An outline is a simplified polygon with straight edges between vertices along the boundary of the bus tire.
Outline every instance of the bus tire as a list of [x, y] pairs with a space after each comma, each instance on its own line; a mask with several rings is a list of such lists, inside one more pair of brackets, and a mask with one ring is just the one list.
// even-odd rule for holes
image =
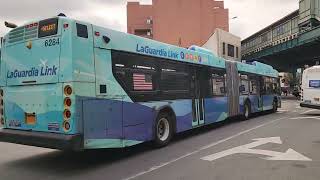
[[273, 103], [273, 107], [272, 112], [274, 112], [274, 113], [278, 111], [278, 104], [276, 100], [274, 100]]
[[244, 120], [246, 120], [250, 119], [251, 115], [251, 106], [249, 101], [246, 101], [245, 105], [244, 106], [244, 111], [243, 116]]
[[173, 125], [171, 118], [169, 114], [165, 112], [160, 112], [160, 113], [157, 118], [154, 128], [154, 146], [158, 148], [168, 145], [172, 137], [174, 132]]

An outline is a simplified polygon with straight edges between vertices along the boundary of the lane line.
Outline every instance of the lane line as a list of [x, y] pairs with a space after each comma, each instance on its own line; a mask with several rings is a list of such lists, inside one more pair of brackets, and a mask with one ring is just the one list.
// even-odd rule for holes
[[316, 109], [310, 109], [312, 110], [308, 110], [302, 113], [299, 114], [301, 115], [306, 114], [310, 112], [317, 111], [319, 110]]
[[306, 117], [298, 117], [290, 118], [291, 120], [304, 119], [320, 119], [320, 117], [315, 117], [310, 116]]
[[277, 113], [278, 112], [288, 112], [290, 110], [284, 109], [278, 109]]
[[240, 136], [244, 134], [248, 133], [259, 128], [269, 125], [284, 119], [289, 118], [289, 116], [288, 116], [286, 117], [285, 117], [277, 119], [271, 121], [254, 127], [236, 134], [224, 139], [218, 141], [214, 143], [204, 146], [199, 149], [192, 152], [186, 154], [175, 159], [168, 161], [157, 166], [151, 167], [149, 170], [143, 171], [132, 176], [128, 177], [122, 180], [131, 180], [136, 178], [154, 171], [166, 166], [167, 166], [175, 162], [190, 156], [200, 152], [201, 151], [211, 148], [225, 142]]

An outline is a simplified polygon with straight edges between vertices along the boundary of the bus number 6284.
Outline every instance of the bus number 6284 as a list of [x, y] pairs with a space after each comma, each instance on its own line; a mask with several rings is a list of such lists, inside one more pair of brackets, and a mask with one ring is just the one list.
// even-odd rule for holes
[[45, 40], [45, 47], [56, 46], [54, 45], [59, 45], [60, 41], [60, 39], [58, 38], [53, 38], [51, 39]]

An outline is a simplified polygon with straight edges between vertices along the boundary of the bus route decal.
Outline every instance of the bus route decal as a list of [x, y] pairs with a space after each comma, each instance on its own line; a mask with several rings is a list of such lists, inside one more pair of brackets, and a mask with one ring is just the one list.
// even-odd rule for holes
[[136, 47], [136, 52], [149, 55], [159, 56], [165, 58], [171, 58], [179, 60], [188, 60], [198, 62], [202, 62], [202, 57], [199, 55], [195, 55], [191, 53], [187, 53], [183, 51], [178, 52], [176, 51], [168, 50], [161, 48], [163, 49], [159, 49], [148, 46], [144, 46], [137, 44]]
[[38, 68], [34, 67], [28, 70], [17, 70], [17, 69], [12, 71], [8, 71], [7, 74], [7, 78], [11, 79], [14, 78], [21, 78], [30, 77], [47, 76], [53, 76], [57, 75], [57, 70], [58, 68], [54, 65], [51, 67], [47, 66]]

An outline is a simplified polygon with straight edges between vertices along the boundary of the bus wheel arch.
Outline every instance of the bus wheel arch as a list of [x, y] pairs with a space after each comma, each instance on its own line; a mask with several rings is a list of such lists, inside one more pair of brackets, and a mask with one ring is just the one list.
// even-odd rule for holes
[[[169, 143], [173, 136], [176, 132], [176, 117], [174, 112], [171, 107], [163, 107], [159, 110], [158, 111], [156, 121], [155, 120], [153, 131], [154, 137], [153, 139], [154, 143], [153, 143], [155, 147], [161, 147], [165, 146]], [[159, 132], [162, 131], [164, 132]]]

